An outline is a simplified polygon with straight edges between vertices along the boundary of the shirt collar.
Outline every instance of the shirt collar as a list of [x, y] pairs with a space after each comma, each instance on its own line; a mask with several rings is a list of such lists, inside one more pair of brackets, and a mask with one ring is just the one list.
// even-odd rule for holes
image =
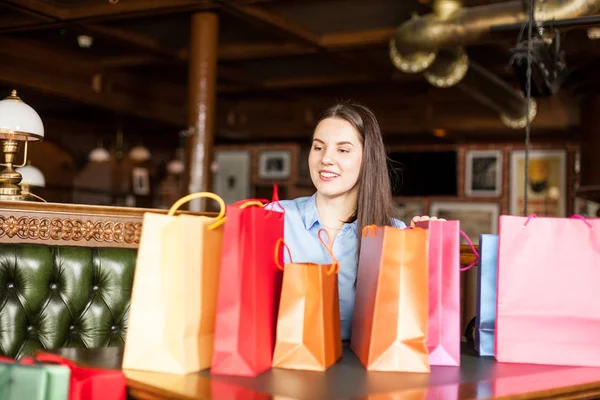
[[[308, 200], [305, 204], [303, 212], [303, 220], [306, 230], [311, 229], [315, 223], [319, 222], [319, 225], [322, 225], [319, 220], [319, 215], [318, 210], [316, 204], [316, 191]], [[357, 225], [357, 219], [351, 223], [345, 224], [341, 231], [344, 231], [350, 227], [355, 234]]]
[[314, 224], [319, 220], [318, 210], [316, 204], [316, 191], [306, 202], [304, 207], [303, 216], [303, 221], [307, 230], [311, 229]]

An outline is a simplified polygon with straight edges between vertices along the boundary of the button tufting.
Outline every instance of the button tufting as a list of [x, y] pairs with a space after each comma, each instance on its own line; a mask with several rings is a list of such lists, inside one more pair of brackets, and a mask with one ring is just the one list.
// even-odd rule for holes
[[69, 328], [70, 331], [73, 332], [77, 329], [75, 327], [74, 325], [70, 325]]
[[28, 326], [27, 328], [27, 332], [29, 333], [33, 333], [34, 329], [34, 327], [32, 326]]
[[100, 290], [99, 289], [98, 285], [94, 285], [92, 289], [94, 291]]
[[112, 327], [111, 325], [111, 329], [110, 327], [112, 333], [116, 333], [114, 334], [118, 333], [119, 329], [117, 326], [113, 325]]
[[13, 288], [15, 287], [14, 283], [11, 282], [7, 284], [8, 291], [9, 290], [15, 289]]
[[50, 285], [50, 289], [52, 290], [56, 290], [58, 287], [59, 286], [55, 283], [53, 283]]

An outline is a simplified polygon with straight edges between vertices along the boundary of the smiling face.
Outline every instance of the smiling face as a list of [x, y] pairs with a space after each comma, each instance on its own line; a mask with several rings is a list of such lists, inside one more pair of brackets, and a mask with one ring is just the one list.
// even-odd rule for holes
[[312, 181], [319, 193], [328, 197], [336, 197], [358, 191], [358, 180], [362, 164], [363, 146], [357, 130], [348, 121], [338, 118], [326, 118], [319, 123], [314, 131], [312, 146], [309, 156], [309, 168]]

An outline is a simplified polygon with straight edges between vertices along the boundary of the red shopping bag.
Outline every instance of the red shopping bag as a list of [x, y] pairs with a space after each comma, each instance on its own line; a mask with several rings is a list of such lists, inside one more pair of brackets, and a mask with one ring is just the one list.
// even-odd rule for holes
[[509, 362], [579, 366], [600, 366], [600, 302], [598, 298], [600, 287], [600, 219], [568, 218], [538, 218], [533, 215], [528, 218], [515, 216], [501, 216], [499, 220], [497, 291], [497, 310], [495, 336], [495, 358], [501, 362]]
[[69, 400], [126, 400], [126, 380], [122, 371], [93, 368], [84, 368], [77, 365], [73, 362], [57, 355], [45, 353], [40, 353], [35, 356], [36, 361], [54, 363], [69, 367], [71, 371], [69, 395]]
[[[456, 220], [446, 221], [434, 221], [417, 222], [415, 226], [428, 229], [429, 313], [427, 343], [430, 365], [460, 366], [460, 275], [460, 235], [466, 238], [469, 244], [474, 248], [467, 235], [460, 231], [460, 222]], [[470, 269], [476, 262], [461, 270]]]
[[284, 230], [284, 213], [277, 210], [282, 208], [278, 202], [277, 188], [275, 185], [273, 195], [274, 209], [265, 209], [262, 204], [269, 201], [243, 200], [227, 207], [221, 261], [218, 296], [217, 300], [213, 355], [210, 373], [249, 376], [255, 376], [271, 367], [274, 347], [276, 324], [282, 280], [282, 273], [277, 267], [273, 257], [278, 239], [283, 238]]

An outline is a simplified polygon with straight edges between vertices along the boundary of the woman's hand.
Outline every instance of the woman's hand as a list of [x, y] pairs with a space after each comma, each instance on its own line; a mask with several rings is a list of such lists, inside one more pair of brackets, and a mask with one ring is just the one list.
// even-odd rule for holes
[[433, 221], [435, 220], [440, 221], [446, 221], [445, 219], [441, 218], [425, 216], [416, 216], [412, 218], [410, 225], [411, 227], [415, 227], [417, 221], [418, 222], [422, 222], [430, 220]]

